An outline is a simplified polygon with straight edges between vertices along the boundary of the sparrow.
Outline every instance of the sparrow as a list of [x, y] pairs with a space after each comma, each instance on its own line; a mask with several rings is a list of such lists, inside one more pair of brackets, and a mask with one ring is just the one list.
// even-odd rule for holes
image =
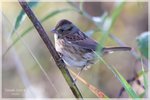
[[[59, 21], [53, 30], [50, 31], [55, 34], [54, 35], [55, 47], [56, 50], [62, 58], [65, 63], [69, 66], [77, 68], [85, 69], [92, 64], [94, 64], [96, 62], [97, 58], [96, 52], [97, 48], [100, 44], [98, 42], [87, 36], [76, 26], [70, 21], [66, 19], [63, 19]], [[115, 51], [129, 51], [132, 49], [129, 47], [102, 47], [100, 50], [100, 51], [102, 55], [107, 53], [111, 53]]]

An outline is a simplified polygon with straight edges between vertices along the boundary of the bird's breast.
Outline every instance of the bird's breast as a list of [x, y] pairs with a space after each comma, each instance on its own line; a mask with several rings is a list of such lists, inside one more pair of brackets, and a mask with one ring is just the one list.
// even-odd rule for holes
[[93, 53], [91, 52], [87, 52], [83, 49], [79, 48], [78, 46], [74, 45], [69, 42], [64, 40], [65, 39], [59, 39], [55, 38], [55, 47], [57, 51], [57, 52], [61, 53], [62, 58], [66, 64], [72, 67], [76, 67], [81, 68], [86, 66], [90, 64], [93, 64], [93, 59], [95, 58]]

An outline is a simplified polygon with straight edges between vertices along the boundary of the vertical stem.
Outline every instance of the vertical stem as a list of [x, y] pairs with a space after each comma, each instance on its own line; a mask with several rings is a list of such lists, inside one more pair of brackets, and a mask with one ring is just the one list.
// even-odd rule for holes
[[77, 84], [74, 84], [73, 80], [68, 70], [69, 69], [67, 69], [65, 64], [61, 58], [58, 54], [49, 38], [44, 29], [36, 17], [32, 11], [29, 7], [27, 3], [26, 4], [25, 0], [19, 0], [19, 2], [21, 6], [29, 18], [32, 22], [34, 26], [38, 32], [40, 36], [44, 42], [48, 49], [54, 59], [56, 63], [56, 64], [62, 73], [71, 90], [72, 92], [76, 98], [82, 98], [82, 96], [79, 90], [76, 85]]

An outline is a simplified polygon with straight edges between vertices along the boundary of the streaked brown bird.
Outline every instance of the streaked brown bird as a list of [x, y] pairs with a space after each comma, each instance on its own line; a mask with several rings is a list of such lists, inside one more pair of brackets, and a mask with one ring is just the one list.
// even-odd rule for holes
[[[55, 42], [55, 47], [57, 51], [60, 55], [66, 64], [72, 67], [81, 68], [81, 70], [86, 67], [92, 65], [90, 64], [94, 64], [96, 60], [98, 55], [96, 55], [96, 51], [98, 44], [99, 46], [98, 42], [97, 42], [84, 34], [81, 30], [70, 21], [63, 19], [64, 20], [60, 20], [56, 26], [51, 32], [55, 33], [54, 34]], [[102, 49], [100, 49], [101, 54], [110, 53], [110, 52], [119, 51], [128, 51], [132, 49], [129, 47], [113, 47], [105, 48], [107, 47], [102, 47]]]

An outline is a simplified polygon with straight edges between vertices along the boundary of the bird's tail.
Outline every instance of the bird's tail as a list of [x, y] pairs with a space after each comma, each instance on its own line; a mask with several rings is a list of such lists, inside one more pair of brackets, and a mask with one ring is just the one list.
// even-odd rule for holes
[[129, 47], [112, 47], [108, 48], [103, 48], [102, 50], [104, 54], [107, 53], [113, 53], [115, 51], [130, 51], [132, 49]]

